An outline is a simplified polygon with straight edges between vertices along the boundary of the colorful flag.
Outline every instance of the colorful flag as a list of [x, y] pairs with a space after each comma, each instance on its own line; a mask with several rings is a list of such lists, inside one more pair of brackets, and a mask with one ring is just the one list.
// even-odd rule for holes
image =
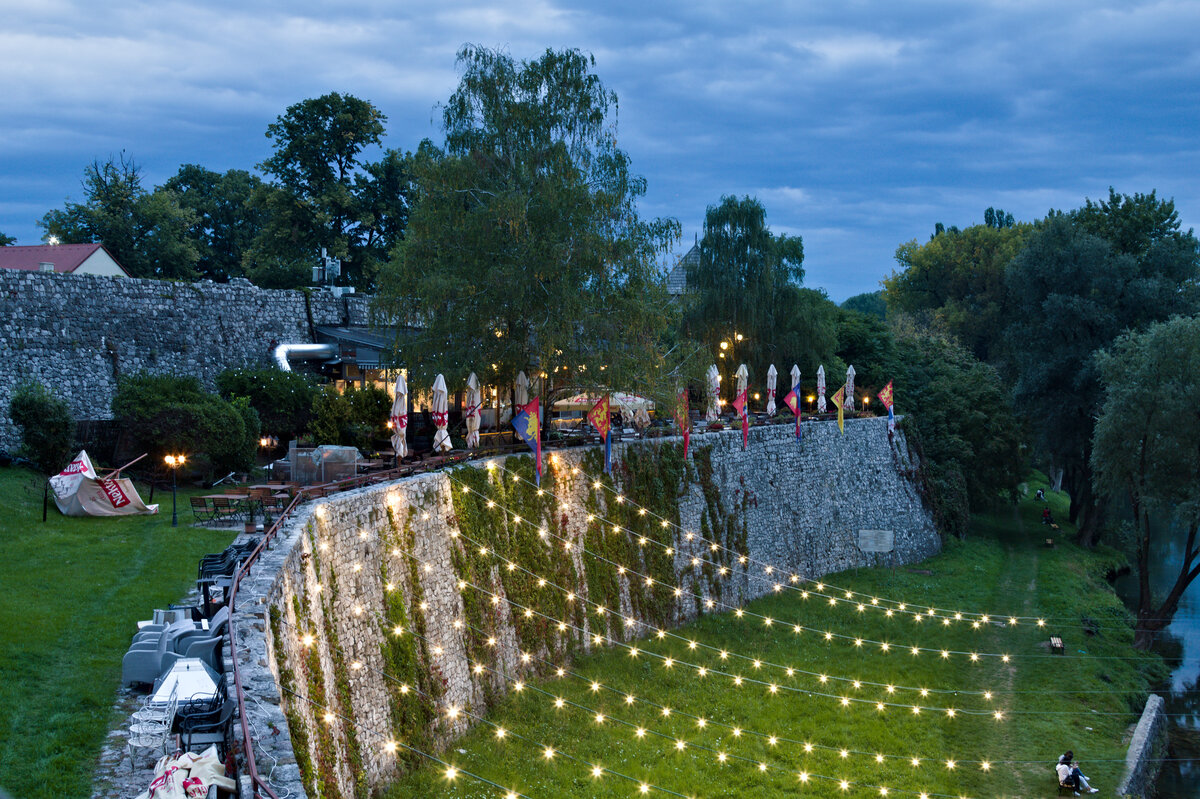
[[675, 408], [674, 418], [676, 423], [682, 434], [684, 443], [683, 452], [683, 456], [686, 461], [688, 452], [690, 436], [690, 430], [688, 406], [688, 392], [687, 388], [683, 388], [678, 392]]
[[895, 421], [893, 403], [893, 381], [890, 381], [878, 394], [880, 401], [884, 404], [888, 411], [888, 432], [890, 438], [894, 435], [895, 427]]
[[747, 407], [748, 403], [747, 390], [742, 390], [733, 401], [732, 404], [741, 420], [743, 436], [743, 449], [746, 450], [748, 439], [748, 418]]
[[611, 407], [609, 395], [605, 396], [597, 402], [589, 412], [587, 416], [589, 422], [598, 432], [605, 444], [605, 472], [611, 474]]
[[844, 408], [845, 386], [841, 386], [838, 390], [831, 398], [837, 410], [837, 419], [840, 433], [844, 434]]
[[800, 391], [800, 385], [796, 384], [792, 389], [784, 398], [784, 404], [795, 414], [795, 430], [796, 436], [798, 443], [802, 438], [801, 418], [802, 406], [802, 399]]
[[540, 477], [542, 470], [542, 456], [540, 438], [540, 415], [539, 404], [540, 398], [535, 398], [530, 402], [521, 408], [520, 412], [513, 418], [512, 423], [517, 434], [535, 453], [535, 465], [536, 483], [540, 488]]

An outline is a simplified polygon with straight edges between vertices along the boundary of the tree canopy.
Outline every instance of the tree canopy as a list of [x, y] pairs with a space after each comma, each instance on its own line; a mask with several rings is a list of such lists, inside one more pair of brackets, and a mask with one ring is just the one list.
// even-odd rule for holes
[[725, 380], [745, 361], [756, 380], [764, 376], [770, 362], [796, 355], [784, 349], [776, 330], [796, 328], [797, 302], [802, 297], [794, 290], [803, 279], [803, 248], [801, 238], [772, 234], [766, 222], [766, 209], [756, 198], [724, 196], [718, 205], [707, 208], [698, 263], [688, 265], [687, 281], [688, 293], [684, 328], [687, 334], [701, 343], [716, 359]]
[[15, 237], [10, 236], [6, 235], [2, 232], [0, 232], [0, 247], [5, 246], [9, 246], [15, 244], [17, 240]]
[[178, 196], [172, 190], [160, 189], [150, 192], [143, 187], [140, 167], [122, 153], [119, 157], [94, 162], [86, 167], [82, 186], [86, 198], [84, 203], [67, 202], [64, 208], [50, 211], [38, 223], [48, 236], [53, 236], [63, 243], [102, 243], [132, 276], [190, 280], [197, 277], [195, 266], [200, 254], [188, 232], [197, 219], [192, 211], [181, 207]]
[[1101, 398], [1101, 384], [1092, 354], [1110, 345], [1123, 331], [1138, 329], [1176, 313], [1191, 313], [1197, 307], [1196, 282], [1200, 272], [1196, 241], [1190, 232], [1176, 237], [1177, 230], [1151, 234], [1143, 255], [1125, 251], [1087, 229], [1097, 225], [1080, 222], [1074, 215], [1052, 214], [1007, 269], [1008, 294], [1012, 302], [1006, 331], [1016, 373], [1015, 398], [1044, 451], [1064, 470], [1065, 485], [1072, 498], [1071, 520], [1079, 523], [1082, 543], [1094, 542], [1101, 514], [1093, 494], [1090, 458], [1094, 422]]
[[244, 276], [243, 256], [266, 225], [267, 211], [255, 198], [262, 190], [262, 179], [244, 170], [233, 169], [221, 174], [194, 164], [186, 164], [163, 184], [163, 189], [174, 193], [180, 206], [194, 215], [188, 234], [197, 250], [196, 270], [200, 277], [222, 282], [232, 277]]
[[533, 61], [518, 62], [502, 53], [469, 45], [459, 53], [460, 85], [443, 108], [445, 150], [423, 143], [412, 162], [415, 185], [408, 228], [383, 275], [380, 309], [423, 328], [415, 338], [397, 341], [399, 361], [421, 380], [442, 372], [453, 382], [476, 370], [486, 382], [506, 383], [521, 370], [548, 375], [558, 386], [633, 390], [661, 395], [686, 376], [687, 347], [674, 345], [674, 310], [666, 295], [661, 257], [680, 230], [675, 220], [643, 220], [636, 209], [646, 181], [630, 172], [629, 157], [616, 146], [616, 98], [591, 71], [593, 59], [575, 50], [548, 51]]
[[[1104, 387], [1104, 399], [1095, 428], [1091, 455], [1096, 491], [1116, 501], [1127, 503], [1133, 519], [1139, 586], [1136, 644], [1148, 647], [1155, 633], [1168, 625], [1186, 588], [1200, 575], [1200, 548], [1196, 539], [1200, 521], [1200, 410], [1195, 402], [1200, 393], [1200, 316], [1174, 318], [1119, 337], [1111, 347], [1097, 355], [1096, 362]], [[1152, 538], [1175, 534], [1183, 540], [1180, 570], [1164, 597], [1156, 598], [1150, 583], [1150, 555]]]

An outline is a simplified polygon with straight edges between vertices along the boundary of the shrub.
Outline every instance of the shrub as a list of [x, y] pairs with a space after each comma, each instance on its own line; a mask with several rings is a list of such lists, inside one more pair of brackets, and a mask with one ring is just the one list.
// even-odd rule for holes
[[138, 374], [120, 379], [112, 407], [114, 415], [127, 423], [134, 441], [141, 450], [160, 456], [168, 452], [180, 452], [194, 456], [203, 452], [213, 469], [220, 472], [246, 470], [253, 466], [259, 432], [257, 415], [246, 399], [230, 402], [213, 393], [206, 392], [196, 378]]
[[66, 402], [36, 381], [26, 381], [17, 387], [10, 404], [10, 416], [13, 422], [22, 429], [22, 444], [19, 454], [32, 460], [41, 472], [52, 474], [60, 470], [71, 458], [74, 440], [75, 424]]
[[312, 421], [314, 400], [319, 391], [310, 377], [299, 373], [270, 368], [244, 368], [227, 370], [216, 377], [216, 385], [224, 398], [246, 397], [260, 419], [262, 432], [285, 441], [295, 437], [307, 429]]
[[386, 425], [392, 401], [385, 390], [371, 386], [359, 389], [350, 383], [344, 392], [338, 392], [334, 386], [327, 386], [316, 395], [313, 404], [313, 420], [310, 430], [317, 444], [333, 444], [351, 446], [370, 451], [373, 440], [387, 437]]

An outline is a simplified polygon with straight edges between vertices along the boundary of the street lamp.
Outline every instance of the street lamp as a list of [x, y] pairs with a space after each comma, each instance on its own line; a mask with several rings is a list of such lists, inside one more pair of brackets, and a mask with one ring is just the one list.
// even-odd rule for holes
[[173, 455], [167, 454], [163, 460], [172, 471], [172, 526], [177, 528], [177, 509], [176, 502], [177, 476], [178, 468], [182, 466], [186, 461], [186, 455]]

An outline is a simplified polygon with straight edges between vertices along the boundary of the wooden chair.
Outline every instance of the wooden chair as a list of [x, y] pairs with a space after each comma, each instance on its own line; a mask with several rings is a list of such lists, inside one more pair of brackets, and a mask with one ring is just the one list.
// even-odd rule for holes
[[214, 518], [222, 523], [235, 523], [241, 520], [243, 511], [227, 498], [223, 497], [218, 497], [213, 499]]
[[208, 506], [207, 501], [202, 497], [190, 497], [190, 503], [194, 518], [199, 522], [211, 522], [215, 517], [215, 513], [213, 509]]

